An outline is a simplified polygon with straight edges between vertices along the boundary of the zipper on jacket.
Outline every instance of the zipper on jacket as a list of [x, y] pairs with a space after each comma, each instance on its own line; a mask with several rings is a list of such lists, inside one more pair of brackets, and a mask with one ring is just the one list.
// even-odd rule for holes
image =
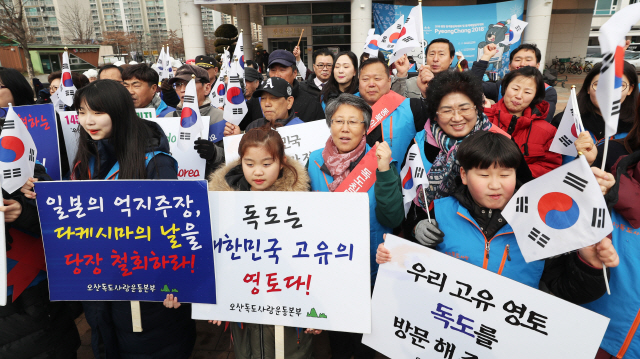
[[616, 358], [621, 359], [623, 358], [628, 348], [631, 343], [638, 328], [640, 324], [640, 310], [639, 310], [631, 327], [629, 331], [626, 336], [622, 346], [616, 356]]
[[260, 351], [261, 359], [265, 359], [263, 335], [263, 325], [261, 324], [259, 325], [260, 339]]
[[498, 275], [502, 275], [502, 271], [503, 271], [506, 260], [511, 261], [511, 259], [509, 253], [510, 249], [510, 245], [508, 243], [505, 248], [501, 262], [499, 269], [497, 273]]

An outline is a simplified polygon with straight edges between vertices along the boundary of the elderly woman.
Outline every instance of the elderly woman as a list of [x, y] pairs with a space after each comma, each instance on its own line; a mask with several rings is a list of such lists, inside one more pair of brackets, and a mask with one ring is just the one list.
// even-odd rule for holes
[[534, 177], [538, 177], [560, 166], [562, 162], [562, 156], [549, 150], [557, 129], [546, 121], [549, 105], [545, 100], [545, 85], [541, 74], [536, 68], [527, 66], [510, 72], [503, 78], [501, 91], [503, 98], [491, 107], [487, 107], [484, 111], [491, 122], [510, 135], [519, 147]]
[[[330, 128], [331, 135], [328, 139], [325, 148], [312, 152], [307, 163], [312, 191], [333, 192], [342, 184], [371, 148], [366, 143], [366, 133], [371, 121], [372, 110], [363, 99], [351, 94], [343, 93], [327, 105], [326, 112], [327, 124]], [[377, 143], [374, 150], [377, 158], [376, 181], [370, 188], [362, 188], [361, 191], [368, 193], [369, 199], [371, 284], [375, 283], [378, 267], [375, 258], [378, 245], [383, 242], [383, 233], [389, 233], [400, 224], [404, 216], [400, 179], [395, 165], [390, 165], [392, 151], [386, 142]], [[330, 332], [332, 357], [336, 358], [351, 357], [354, 347], [357, 352], [370, 352], [367, 356], [373, 357], [371, 350], [361, 344], [361, 334]]]

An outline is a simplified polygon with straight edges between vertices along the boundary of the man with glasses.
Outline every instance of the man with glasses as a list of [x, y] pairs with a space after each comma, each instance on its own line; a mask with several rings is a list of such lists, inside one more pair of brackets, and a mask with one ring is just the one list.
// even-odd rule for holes
[[[296, 59], [292, 53], [284, 50], [274, 50], [269, 57], [269, 77], [278, 77], [287, 81], [292, 86], [292, 95], [294, 99], [292, 110], [303, 122], [307, 122], [324, 119], [325, 115], [320, 104], [319, 98], [313, 96], [307, 92], [301, 89], [301, 85], [296, 79], [297, 74]], [[245, 130], [250, 123], [260, 118], [264, 117], [262, 111], [260, 104], [260, 98], [254, 98], [247, 102], [248, 111], [240, 124], [239, 129], [234, 129], [234, 133], [239, 133], [240, 130]]]
[[[180, 102], [174, 111], [169, 113], [164, 117], [180, 117], [183, 107], [183, 103], [187, 84], [192, 79], [192, 75], [195, 75], [197, 98], [199, 108], [201, 116], [210, 116], [210, 126], [223, 120], [223, 111], [215, 107], [211, 106], [211, 102], [208, 96], [211, 90], [211, 85], [208, 72], [201, 67], [193, 65], [186, 64], [178, 69], [174, 77], [169, 80], [169, 84], [173, 87], [180, 98]], [[222, 148], [207, 139], [200, 139], [195, 141], [194, 149], [198, 151], [200, 157], [206, 159], [206, 165], [205, 178], [217, 168], [224, 160], [224, 152]]]
[[131, 95], [136, 108], [155, 108], [157, 117], [164, 117], [168, 114], [177, 110], [173, 107], [169, 107], [160, 97], [156, 92], [158, 87], [159, 77], [158, 73], [146, 64], [140, 64], [127, 67], [122, 73], [123, 84]]
[[318, 99], [323, 87], [331, 77], [334, 59], [333, 54], [328, 49], [325, 48], [314, 51], [313, 56], [313, 72], [306, 81], [301, 84], [301, 88]]

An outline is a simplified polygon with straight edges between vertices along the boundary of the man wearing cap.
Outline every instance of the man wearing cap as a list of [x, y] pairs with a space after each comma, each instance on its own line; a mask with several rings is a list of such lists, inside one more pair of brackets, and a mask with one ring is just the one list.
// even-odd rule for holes
[[[293, 54], [284, 50], [274, 50], [269, 57], [269, 76], [282, 78], [288, 82], [292, 87], [292, 95], [294, 99], [292, 110], [303, 122], [307, 122], [324, 119], [325, 115], [318, 98], [315, 98], [310, 94], [300, 88], [300, 84], [296, 79], [297, 73], [296, 60]], [[252, 122], [263, 117], [260, 105], [260, 99], [254, 97], [247, 103], [248, 109], [247, 113], [240, 124], [240, 129], [244, 129]]]
[[[180, 98], [180, 102], [175, 111], [168, 114], [164, 117], [180, 117], [183, 107], [183, 103], [187, 84], [192, 79], [192, 75], [195, 75], [197, 98], [201, 116], [210, 116], [209, 126], [214, 124], [223, 120], [223, 111], [211, 106], [211, 102], [208, 96], [211, 90], [211, 84], [207, 71], [200, 67], [194, 65], [186, 64], [178, 69], [174, 77], [169, 80], [169, 84], [173, 87]], [[224, 151], [212, 142], [206, 139], [200, 139], [195, 141], [195, 148], [202, 158], [206, 159], [206, 175], [210, 174], [224, 159]]]
[[157, 117], [164, 117], [168, 114], [177, 110], [173, 107], [169, 107], [160, 97], [156, 92], [158, 86], [159, 78], [159, 74], [147, 64], [140, 64], [130, 66], [123, 71], [122, 77], [124, 87], [128, 90], [131, 95], [136, 108], [155, 108]]
[[218, 63], [216, 59], [212, 57], [204, 55], [196, 56], [195, 61], [196, 66], [198, 66], [206, 70], [209, 74], [210, 82], [212, 85], [216, 82], [219, 71], [218, 67], [219, 67]]
[[252, 122], [247, 126], [246, 131], [255, 128], [261, 127], [270, 122], [272, 128], [293, 125], [303, 123], [291, 110], [294, 103], [294, 98], [292, 95], [293, 90], [291, 86], [286, 80], [277, 77], [273, 77], [264, 81], [260, 89], [255, 91], [253, 98], [261, 98], [260, 104], [264, 117]]
[[244, 71], [245, 73], [245, 91], [244, 95], [246, 100], [248, 101], [259, 86], [262, 79], [262, 75], [253, 67], [247, 66]]
[[319, 97], [323, 87], [331, 77], [333, 68], [334, 58], [333, 54], [326, 48], [313, 51], [313, 74], [308, 77], [305, 82], [301, 83], [301, 88], [315, 97], [319, 99]]

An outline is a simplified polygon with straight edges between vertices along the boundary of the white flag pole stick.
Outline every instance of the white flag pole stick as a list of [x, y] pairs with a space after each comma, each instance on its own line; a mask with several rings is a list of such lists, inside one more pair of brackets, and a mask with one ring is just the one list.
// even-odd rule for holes
[[[423, 43], [424, 41], [424, 32], [423, 28], [424, 28], [423, 22], [422, 7], [422, 2], [423, 1], [419, 0], [419, 4], [420, 24], [419, 34], [421, 54], [422, 56], [422, 66], [426, 66], [426, 56], [424, 53]], [[426, 196], [425, 199], [426, 201]]]
[[604, 278], [607, 291], [607, 294], [610, 295], [611, 295], [610, 287], [609, 284], [607, 276], [607, 272], [606, 270], [607, 268], [605, 264], [603, 263], [602, 263]]
[[609, 141], [609, 137], [605, 136], [604, 149], [603, 153], [603, 157], [601, 166], [601, 170], [604, 171], [605, 169], [606, 160], [607, 156]]
[[429, 211], [427, 197], [425, 189], [423, 184], [422, 189], [425, 201], [425, 205], [426, 207], [425, 209], [427, 213], [429, 222], [432, 223], [432, 222]]
[[132, 323], [133, 332], [141, 332], [143, 331], [141, 323], [140, 302], [138, 301], [130, 301], [131, 305]]
[[[7, 269], [6, 248], [5, 225], [4, 212], [0, 212], [0, 306], [5, 306], [7, 301]], [[4, 206], [4, 204], [0, 202], [0, 206]]]
[[275, 325], [275, 358], [278, 359], [284, 359], [284, 326], [279, 325]]

